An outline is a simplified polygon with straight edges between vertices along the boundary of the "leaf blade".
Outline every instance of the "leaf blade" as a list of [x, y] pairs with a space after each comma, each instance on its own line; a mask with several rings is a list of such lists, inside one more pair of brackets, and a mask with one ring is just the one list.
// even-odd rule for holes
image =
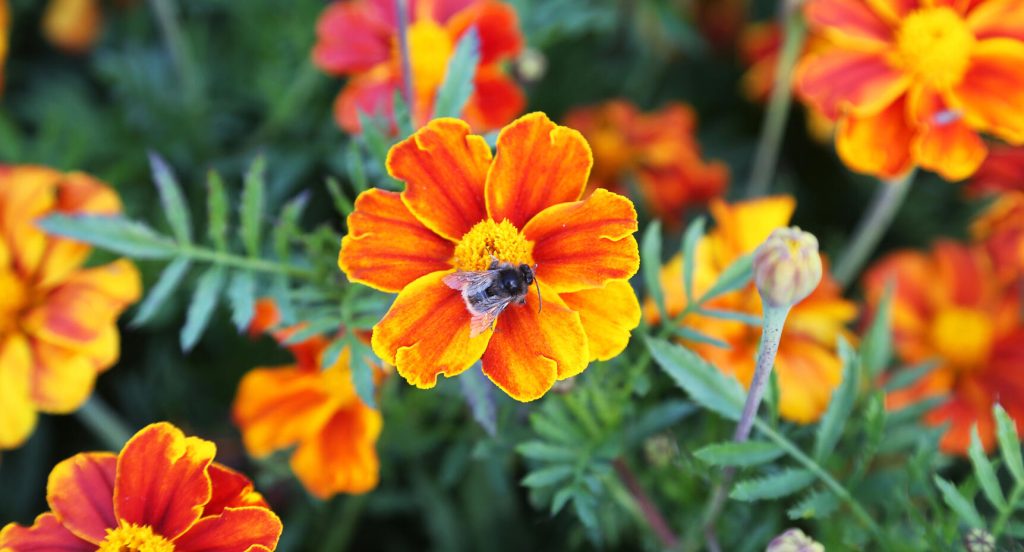
[[226, 278], [226, 270], [220, 266], [214, 266], [206, 270], [199, 280], [186, 314], [186, 320], [181, 330], [180, 337], [181, 348], [185, 351], [190, 351], [196, 344], [209, 323], [217, 305], [218, 299]]

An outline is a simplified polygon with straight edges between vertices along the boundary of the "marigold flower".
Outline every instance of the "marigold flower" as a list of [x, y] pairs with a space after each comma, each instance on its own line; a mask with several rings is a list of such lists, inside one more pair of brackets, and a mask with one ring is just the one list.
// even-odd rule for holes
[[1021, 31], [1024, 8], [1019, 2], [1003, 0], [980, 0], [960, 3], [882, 0], [808, 0], [804, 11], [811, 29], [830, 43], [824, 50], [806, 55], [797, 69], [797, 88], [804, 100], [838, 121], [836, 144], [839, 155], [852, 170], [887, 178], [897, 177], [917, 165], [936, 172], [948, 180], [960, 180], [973, 174], [985, 157], [987, 148], [978, 133], [989, 134], [1015, 144], [1024, 143], [1024, 35]]
[[892, 304], [892, 321], [895, 351], [902, 362], [913, 364], [938, 359], [939, 366], [911, 387], [887, 395], [887, 407], [897, 409], [931, 396], [949, 395], [949, 401], [928, 413], [924, 419], [930, 425], [951, 424], [940, 443], [942, 451], [965, 454], [970, 442], [971, 427], [977, 424], [982, 443], [990, 449], [994, 442], [993, 403], [998, 401], [1019, 424], [1024, 418], [1024, 373], [1020, 370], [1024, 357], [1024, 323], [1020, 320], [1021, 298], [1017, 286], [1001, 284], [995, 275], [992, 261], [980, 247], [940, 241], [929, 252], [903, 251], [890, 254], [869, 269], [864, 278], [865, 296], [871, 308], [877, 306], [887, 285], [894, 285]]
[[997, 196], [989, 208], [971, 224], [971, 233], [975, 240], [982, 243], [991, 257], [1000, 282], [1010, 285], [1024, 276], [1024, 191], [1008, 191]]
[[[233, 418], [241, 429], [244, 445], [250, 454], [259, 457], [268, 455], [274, 451], [298, 445], [291, 458], [291, 467], [296, 476], [311, 493], [324, 499], [339, 493], [364, 493], [376, 487], [379, 476], [379, 462], [375, 448], [382, 426], [382, 417], [379, 411], [368, 406], [356, 394], [350, 369], [351, 353], [347, 347], [341, 351], [336, 362], [326, 369], [321, 369], [323, 356], [329, 343], [322, 335], [288, 346], [295, 355], [295, 364], [255, 369], [246, 374], [240, 383], [233, 407]], [[260, 332], [277, 325], [280, 316], [270, 300], [262, 300], [250, 330]], [[302, 327], [274, 331], [274, 337], [282, 343]]]
[[51, 511], [38, 516], [30, 528], [12, 523], [0, 530], [0, 550], [18, 552], [33, 550], [56, 550], [113, 552], [125, 550], [168, 552], [177, 550], [269, 551], [275, 549], [282, 530], [281, 522], [245, 476], [213, 461], [216, 451], [215, 443], [194, 437], [187, 437], [170, 423], [156, 423], [142, 429], [126, 443], [119, 454], [100, 452], [80, 453], [60, 463], [51, 471], [47, 486], [47, 500]]
[[994, 146], [988, 156], [973, 176], [966, 189], [968, 193], [975, 195], [1013, 191], [1024, 192], [1024, 147]]
[[[501, 62], [518, 54], [523, 45], [516, 12], [511, 6], [492, 0], [441, 1], [409, 0], [408, 39], [414, 98], [414, 119], [420, 126], [432, 118], [437, 92], [444, 79], [448, 63], [460, 38], [471, 28], [476, 28], [480, 39], [481, 57], [474, 81], [474, 91], [465, 109], [464, 118], [480, 131], [498, 128], [512, 120], [525, 106], [525, 96], [519, 87], [503, 71]], [[317, 42], [312, 53], [314, 63], [327, 73], [352, 77], [335, 101], [334, 113], [338, 124], [348, 132], [359, 132], [358, 110], [368, 114], [383, 114], [393, 120], [392, 106], [394, 94], [404, 88], [398, 37], [395, 2], [391, 0], [353, 0], [332, 2], [322, 13], [317, 25]]]
[[99, 0], [50, 0], [43, 17], [42, 28], [45, 38], [56, 47], [68, 52], [77, 54], [91, 50], [99, 37], [102, 26], [102, 12]]
[[115, 363], [119, 355], [119, 334], [116, 322], [122, 311], [140, 297], [141, 287], [138, 270], [127, 259], [89, 268], [81, 267], [92, 249], [87, 245], [67, 239], [48, 236], [35, 225], [38, 219], [52, 213], [114, 214], [122, 209], [116, 192], [92, 177], [81, 173], [66, 174], [38, 166], [0, 166], [0, 290], [0, 410], [0, 448], [15, 448], [25, 441], [35, 426], [37, 412], [68, 413], [77, 409], [91, 393], [96, 376]]
[[[813, 423], [824, 413], [834, 390], [841, 381], [842, 367], [836, 349], [838, 335], [849, 336], [844, 327], [858, 315], [856, 305], [842, 298], [840, 289], [825, 270], [822, 281], [810, 295], [791, 309], [787, 318], [775, 362], [775, 369], [780, 389], [780, 413], [785, 419], [799, 423]], [[776, 196], [729, 204], [716, 199], [709, 208], [717, 226], [697, 243], [694, 262], [694, 296], [699, 297], [708, 291], [727, 267], [744, 255], [751, 254], [775, 229], [787, 226], [795, 208], [795, 200], [787, 196]], [[745, 386], [749, 386], [755, 370], [755, 359], [761, 335], [761, 327], [692, 313], [683, 320], [682, 324], [728, 344], [728, 349], [701, 342], [686, 342], [689, 347], [723, 371], [733, 375]], [[683, 285], [683, 259], [678, 254], [662, 269], [660, 280], [664, 292], [668, 314], [673, 317], [682, 312], [687, 303]], [[721, 296], [706, 303], [705, 308], [738, 312], [758, 316], [763, 314], [762, 302], [752, 282], [748, 287]], [[659, 315], [650, 301], [645, 308], [648, 319], [655, 321]]]
[[595, 162], [590, 184], [593, 189], [598, 187], [625, 194], [629, 178], [635, 178], [647, 207], [668, 224], [679, 225], [686, 208], [702, 204], [724, 192], [730, 173], [725, 164], [717, 161], [707, 162], [703, 160], [696, 138], [696, 117], [691, 107], [682, 103], [673, 103], [651, 113], [640, 113], [633, 104], [623, 100], [613, 100], [600, 105], [573, 110], [566, 117], [566, 124], [582, 133], [593, 149]]
[[818, 249], [818, 241], [813, 235], [802, 231], [797, 227], [775, 229], [769, 236], [754, 252], [753, 265], [755, 285], [763, 301], [770, 306], [787, 308], [800, 302], [818, 287], [822, 277], [822, 264]]
[[[400, 293], [386, 315], [373, 329], [373, 351], [412, 384], [422, 388], [434, 387], [438, 375], [456, 376], [482, 357], [483, 372], [506, 393], [523, 402], [541, 397], [555, 382], [581, 373], [591, 360], [611, 359], [625, 348], [631, 331], [639, 322], [640, 308], [628, 280], [639, 268], [636, 212], [628, 198], [600, 189], [581, 200], [593, 158], [588, 144], [577, 131], [553, 124], [542, 112], [523, 116], [499, 132], [495, 156], [482, 136], [471, 135], [468, 124], [454, 119], [436, 119], [390, 150], [387, 165], [390, 175], [407, 183], [402, 194], [376, 189], [361, 193], [348, 220], [349, 234], [343, 239], [338, 263], [349, 279], [383, 291]], [[484, 271], [493, 260], [533, 267], [537, 286], [528, 288], [524, 305], [511, 304], [498, 316], [493, 329], [471, 337], [471, 317], [461, 293], [445, 284], [444, 278], [456, 271]], [[544, 305], [540, 310], [537, 288]]]

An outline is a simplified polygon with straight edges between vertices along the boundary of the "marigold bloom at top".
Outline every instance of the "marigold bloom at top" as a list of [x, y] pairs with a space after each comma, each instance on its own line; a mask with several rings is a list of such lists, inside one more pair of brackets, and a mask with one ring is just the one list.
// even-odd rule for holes
[[[481, 358], [484, 373], [510, 396], [524, 402], [541, 397], [555, 382], [581, 373], [591, 361], [609, 359], [622, 352], [641, 315], [638, 302], [628, 280], [639, 268], [636, 212], [628, 198], [600, 189], [581, 200], [593, 160], [588, 144], [577, 131], [553, 124], [543, 113], [529, 113], [501, 130], [494, 155], [482, 136], [471, 135], [467, 123], [452, 119], [436, 119], [390, 150], [387, 165], [390, 174], [407, 185], [401, 194], [373, 188], [358, 196], [339, 255], [339, 265], [351, 281], [399, 294], [387, 314], [373, 329], [373, 351], [412, 384], [422, 388], [434, 387], [438, 375], [456, 376]], [[533, 267], [540, 294], [531, 285], [523, 305], [511, 304], [498, 316], [493, 329], [471, 337], [471, 315], [459, 291], [445, 284], [445, 277], [457, 271], [484, 271], [494, 260]]]
[[[856, 305], [842, 298], [840, 288], [826, 273], [814, 291], [790, 310], [781, 338], [774, 368], [780, 387], [780, 413], [785, 419], [799, 423], [810, 423], [819, 419], [827, 407], [833, 392], [841, 380], [842, 368], [836, 349], [838, 335], [849, 336], [845, 328], [857, 315]], [[751, 254], [775, 229], [787, 226], [795, 208], [795, 200], [787, 196], [775, 196], [731, 204], [716, 200], [709, 206], [717, 226], [699, 241], [695, 249], [693, 291], [695, 297], [700, 297], [708, 291], [727, 267], [744, 255]], [[761, 336], [761, 327], [738, 321], [691, 314], [681, 324], [729, 345], [728, 349], [701, 342], [686, 342], [688, 346], [721, 370], [734, 376], [748, 387], [755, 371], [755, 359]], [[683, 286], [683, 258], [677, 255], [662, 269], [660, 278], [669, 315], [675, 317], [686, 307], [687, 301]], [[715, 298], [705, 304], [707, 308], [762, 316], [762, 301], [752, 282], [748, 287]], [[657, 310], [650, 301], [645, 307], [648, 320], [655, 321], [658, 317]]]
[[810, 29], [830, 43], [823, 50], [806, 55], [797, 69], [797, 88], [804, 100], [838, 121], [836, 144], [839, 155], [852, 170], [887, 178], [899, 176], [917, 165], [936, 172], [950, 181], [970, 177], [985, 157], [987, 148], [978, 133], [986, 133], [1016, 145], [1024, 141], [1024, 3], [1017, 0], [976, 0], [968, 2], [936, 2], [921, 0], [809, 0], [804, 7]]
[[797, 227], [775, 229], [755, 251], [753, 259], [754, 281], [763, 302], [776, 308], [787, 308], [800, 302], [817, 288], [822, 278], [822, 264], [818, 249], [818, 241], [813, 235], [802, 231]]
[[[379, 463], [375, 446], [383, 424], [380, 412], [366, 405], [356, 394], [350, 369], [351, 355], [346, 346], [331, 367], [321, 369], [324, 354], [330, 342], [322, 336], [317, 336], [288, 346], [295, 355], [295, 363], [291, 365], [255, 369], [246, 374], [240, 383], [233, 407], [233, 418], [241, 430], [244, 444], [250, 454], [260, 457], [298, 444], [291, 458], [291, 467], [296, 476], [311, 493], [324, 499], [338, 493], [364, 493], [376, 487], [379, 476]], [[261, 300], [250, 331], [261, 332], [277, 325], [280, 316], [270, 300]], [[283, 342], [302, 328], [298, 327], [274, 331], [274, 339]]]
[[127, 259], [85, 269], [83, 265], [91, 250], [88, 245], [67, 239], [48, 236], [36, 225], [39, 219], [53, 213], [112, 214], [121, 211], [120, 199], [111, 188], [82, 172], [65, 174], [39, 166], [0, 166], [0, 291], [0, 400], [0, 449], [19, 446], [32, 433], [38, 412], [68, 413], [77, 409], [91, 393], [96, 376], [117, 362], [120, 346], [117, 318], [125, 308], [139, 298], [141, 286], [137, 269]]
[[889, 393], [886, 406], [896, 409], [932, 396], [949, 395], [949, 401], [928, 413], [924, 420], [931, 425], [951, 424], [940, 443], [943, 451], [964, 454], [969, 446], [971, 428], [977, 423], [982, 443], [990, 449], [994, 442], [993, 403], [998, 401], [1020, 425], [1024, 418], [1024, 326], [1020, 316], [1021, 299], [1019, 286], [1002, 284], [995, 274], [991, 259], [982, 248], [941, 241], [930, 252], [902, 251], [888, 255], [868, 270], [863, 281], [868, 305], [877, 306], [887, 285], [893, 284], [892, 321], [895, 350], [900, 360], [910, 365], [938, 358], [940, 365], [908, 389]]
[[99, 37], [102, 26], [103, 15], [99, 0], [50, 0], [45, 11], [42, 22], [43, 33], [47, 40], [56, 47], [69, 53], [82, 53], [91, 50]]
[[156, 423], [142, 429], [127, 442], [119, 454], [100, 452], [80, 453], [60, 463], [51, 471], [47, 485], [47, 500], [51, 511], [38, 516], [30, 528], [11, 523], [0, 531], [0, 550], [18, 552], [51, 550], [93, 552], [204, 550], [231, 552], [274, 551], [282, 530], [281, 522], [246, 477], [213, 461], [216, 451], [215, 443], [186, 435], [169, 423]]
[[[408, 41], [413, 88], [414, 119], [419, 126], [432, 118], [435, 98], [444, 79], [448, 63], [460, 38], [471, 28], [476, 28], [480, 41], [481, 58], [474, 80], [474, 91], [465, 109], [464, 116], [478, 132], [498, 128], [521, 113], [525, 106], [525, 96], [515, 82], [505, 74], [501, 64], [522, 50], [523, 41], [515, 10], [509, 5], [492, 0], [408, 0]], [[313, 50], [313, 62], [329, 74], [350, 76], [349, 80], [335, 102], [335, 117], [341, 127], [349, 132], [358, 132], [360, 128], [357, 112], [386, 114], [391, 120], [394, 94], [404, 89], [398, 38], [396, 3], [392, 0], [353, 0], [332, 2], [322, 13], [317, 25], [317, 42]]]
[[673, 103], [653, 112], [641, 114], [634, 105], [622, 100], [613, 100], [600, 105], [575, 110], [566, 115], [566, 124], [580, 131], [589, 142], [594, 152], [594, 168], [590, 183], [593, 188], [600, 187], [619, 193], [627, 193], [629, 178], [635, 178], [646, 205], [660, 218], [669, 224], [678, 225], [686, 208], [702, 204], [724, 192], [729, 178], [729, 171], [725, 164], [717, 161], [707, 162], [703, 159], [696, 138], [696, 117], [691, 107], [682, 103]]

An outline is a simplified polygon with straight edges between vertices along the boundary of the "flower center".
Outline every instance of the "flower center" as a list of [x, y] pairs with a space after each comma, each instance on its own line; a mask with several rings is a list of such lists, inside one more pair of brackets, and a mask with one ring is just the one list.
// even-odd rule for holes
[[172, 543], [161, 536], [154, 534], [150, 526], [139, 526], [132, 524], [124, 524], [115, 529], [107, 529], [107, 536], [99, 545], [97, 552], [174, 552], [175, 547]]
[[897, 41], [898, 56], [905, 70], [924, 83], [938, 89], [945, 89], [960, 83], [969, 65], [971, 49], [975, 42], [975, 37], [963, 19], [954, 11], [947, 7], [921, 9], [915, 11], [905, 18], [898, 32]]
[[[410, 65], [413, 83], [417, 96], [429, 95], [443, 82], [448, 62], [454, 51], [454, 44], [447, 31], [435, 22], [429, 19], [422, 19], [410, 25], [407, 36], [410, 55]], [[401, 56], [399, 43], [396, 38], [394, 51], [397, 63], [401, 68]]]
[[487, 270], [494, 259], [507, 263], [532, 265], [532, 251], [533, 243], [526, 239], [513, 224], [506, 220], [499, 223], [491, 220], [484, 220], [473, 226], [462, 238], [454, 250], [454, 264], [457, 269], [464, 271], [478, 271]]
[[931, 329], [931, 337], [933, 345], [941, 356], [959, 370], [973, 370], [979, 368], [988, 360], [994, 339], [995, 332], [991, 319], [985, 314], [977, 310], [959, 307], [950, 307], [940, 312], [933, 322]]

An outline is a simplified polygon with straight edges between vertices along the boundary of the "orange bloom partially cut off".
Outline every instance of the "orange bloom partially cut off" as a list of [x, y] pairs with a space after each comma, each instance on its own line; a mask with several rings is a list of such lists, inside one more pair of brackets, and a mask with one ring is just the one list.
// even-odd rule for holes
[[1024, 277], [1024, 191], [1008, 191], [997, 196], [992, 204], [971, 226], [972, 236], [985, 247], [992, 260], [999, 281], [1006, 285], [1012, 285]]
[[635, 179], [646, 206], [668, 224], [678, 227], [687, 208], [701, 205], [724, 192], [730, 176], [727, 166], [719, 161], [704, 161], [696, 137], [696, 117], [691, 107], [681, 103], [672, 103], [657, 111], [642, 114], [634, 105], [622, 100], [613, 100], [600, 105], [573, 110], [566, 117], [566, 124], [580, 131], [591, 145], [594, 153], [594, 169], [590, 182], [591, 188], [604, 188], [617, 193], [627, 193], [630, 178]]
[[[291, 459], [292, 470], [307, 489], [316, 496], [325, 499], [338, 493], [364, 493], [376, 487], [379, 476], [379, 462], [375, 447], [382, 427], [382, 417], [379, 411], [368, 406], [359, 398], [352, 382], [350, 350], [344, 348], [333, 365], [321, 370], [323, 355], [329, 343], [323, 336], [317, 336], [289, 346], [297, 361], [292, 365], [254, 369], [242, 378], [233, 407], [233, 418], [241, 430], [246, 450], [254, 456], [262, 457], [278, 450], [297, 445]], [[277, 325], [277, 308], [268, 300], [261, 300], [253, 329], [264, 330]], [[282, 342], [302, 327], [274, 331], [275, 338]]]
[[978, 133], [988, 134], [1017, 145], [1024, 142], [1024, 15], [1024, 5], [1015, 0], [978, 0], [970, 2], [936, 2], [913, 0], [809, 0], [804, 11], [812, 32], [829, 43], [825, 48], [805, 55], [797, 70], [797, 88], [804, 100], [830, 117], [838, 119], [836, 146], [841, 159], [853, 170], [886, 178], [900, 176], [916, 165], [935, 171], [949, 181], [969, 177], [985, 158], [988, 149]]
[[983, 445], [990, 450], [995, 442], [992, 405], [999, 401], [1020, 427], [1024, 417], [1024, 324], [1020, 319], [1021, 299], [1017, 284], [1006, 285], [997, 278], [992, 260], [982, 248], [945, 241], [936, 244], [931, 252], [900, 251], [883, 258], [866, 273], [864, 283], [866, 298], [872, 307], [877, 305], [887, 285], [895, 284], [892, 302], [892, 320], [895, 348], [901, 361], [912, 364], [938, 359], [940, 365], [910, 388], [890, 393], [886, 405], [893, 410], [932, 396], [949, 396], [949, 401], [926, 414], [925, 421], [932, 425], [951, 424], [940, 443], [942, 451], [966, 454], [973, 425], [977, 425]]
[[[476, 28], [479, 37], [481, 57], [474, 81], [474, 90], [465, 109], [464, 116], [476, 130], [484, 131], [501, 127], [523, 111], [526, 99], [521, 89], [502, 69], [502, 62], [518, 54], [524, 44], [515, 10], [509, 5], [492, 0], [409, 0], [408, 5], [408, 42], [416, 124], [421, 125], [432, 118], [437, 92], [444, 79], [448, 63], [459, 41], [470, 28]], [[358, 111], [370, 115], [381, 114], [393, 121], [392, 106], [395, 94], [404, 90], [395, 4], [392, 0], [345, 0], [331, 3], [321, 15], [317, 25], [317, 41], [312, 54], [314, 63], [327, 73], [351, 77], [335, 102], [335, 117], [339, 125], [348, 132], [360, 132]]]
[[[339, 255], [339, 265], [350, 280], [398, 295], [390, 310], [373, 329], [372, 349], [410, 383], [424, 389], [435, 386], [438, 375], [455, 376], [482, 358], [483, 372], [506, 393], [523, 402], [541, 397], [555, 382], [581, 373], [592, 360], [606, 360], [621, 352], [640, 317], [639, 305], [627, 281], [638, 269], [637, 218], [630, 200], [600, 188], [581, 200], [592, 163], [591, 149], [578, 131], [553, 124], [543, 113], [532, 113], [515, 121], [500, 132], [495, 156], [482, 136], [471, 135], [468, 124], [454, 119], [436, 119], [390, 150], [387, 165], [390, 174], [407, 185], [401, 194], [374, 188], [358, 196]], [[541, 311], [536, 287], [531, 286], [523, 305], [510, 304], [497, 319], [493, 328], [471, 338], [471, 315], [459, 291], [445, 285], [444, 277], [456, 271], [484, 271], [491, 265], [492, 257], [509, 264], [534, 266], [543, 304]]]
[[978, 170], [973, 176], [966, 190], [969, 194], [976, 195], [1015, 191], [1024, 193], [1024, 147], [996, 146], [991, 149], [990, 153]]
[[[857, 316], [856, 305], [842, 298], [840, 288], [825, 272], [825, 276], [812, 294], [793, 307], [787, 319], [775, 363], [780, 391], [780, 416], [798, 423], [810, 423], [819, 419], [827, 407], [833, 392], [841, 380], [842, 368], [836, 349], [838, 336], [847, 334], [845, 326]], [[794, 199], [785, 195], [729, 204], [716, 200], [710, 205], [716, 227], [699, 241], [695, 250], [693, 291], [696, 298], [709, 290], [726, 268], [741, 257], [752, 253], [775, 229], [787, 227], [796, 205]], [[683, 319], [680, 324], [728, 344], [728, 349], [701, 342], [683, 342], [721, 370], [734, 376], [747, 387], [753, 376], [761, 328], [741, 322], [694, 314]], [[683, 258], [677, 255], [662, 270], [660, 279], [669, 315], [675, 317], [686, 307], [687, 302], [683, 284]], [[743, 313], [760, 317], [763, 309], [760, 297], [752, 283], [743, 289], [723, 295], [706, 303], [705, 308]], [[649, 302], [645, 312], [652, 322], [658, 319], [657, 309]]]
[[94, 452], [78, 454], [58, 464], [50, 474], [47, 486], [47, 501], [52, 511], [39, 515], [31, 527], [9, 524], [0, 531], [0, 550], [17, 552], [43, 550], [116, 552], [124, 550], [146, 550], [160, 552], [179, 550], [214, 550], [226, 552], [274, 551], [282, 530], [281, 522], [246, 477], [213, 461], [217, 449], [212, 442], [185, 435], [170, 423], [156, 423], [142, 429], [127, 442], [119, 454]]
[[47, 40], [56, 47], [69, 53], [78, 54], [90, 51], [99, 38], [102, 29], [103, 15], [100, 0], [50, 0], [43, 16], [42, 25], [42, 31]]
[[140, 277], [134, 265], [126, 260], [89, 268], [82, 267], [91, 250], [88, 245], [67, 239], [48, 236], [36, 226], [39, 219], [53, 213], [114, 214], [122, 209], [115, 191], [85, 173], [64, 174], [41, 166], [0, 167], [0, 290], [0, 429], [0, 448], [18, 447], [32, 433], [38, 412], [69, 413], [78, 408], [91, 393], [96, 376], [118, 360], [120, 345], [117, 318], [141, 293]]

